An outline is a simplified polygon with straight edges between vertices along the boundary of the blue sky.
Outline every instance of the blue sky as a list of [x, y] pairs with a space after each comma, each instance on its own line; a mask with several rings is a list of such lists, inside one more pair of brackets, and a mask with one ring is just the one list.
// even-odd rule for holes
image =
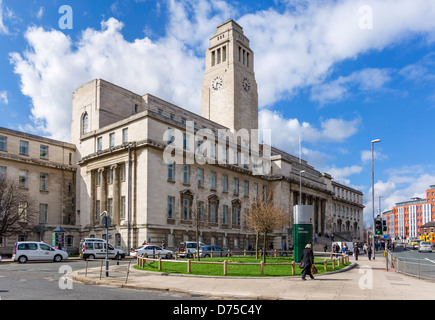
[[[242, 26], [255, 53], [255, 70], [259, 93], [259, 127], [272, 129], [272, 144], [293, 154], [298, 155], [298, 133], [302, 138], [302, 157], [318, 170], [331, 173], [335, 179], [363, 191], [365, 195], [365, 221], [371, 216], [371, 140], [379, 138], [383, 141], [375, 145], [375, 206], [377, 211], [379, 195], [383, 209], [415, 196], [423, 197], [430, 184], [435, 184], [434, 150], [435, 90], [435, 0], [369, 0], [313, 1], [309, 0], [239, 1], [173, 0], [63, 1], [0, 0], [0, 126], [68, 141], [72, 92], [82, 84], [96, 78], [102, 78], [140, 94], [149, 93], [200, 114], [200, 96], [205, 50], [218, 25], [232, 18]], [[58, 8], [68, 4], [72, 10], [72, 29], [62, 29], [59, 22], [66, 14]]]

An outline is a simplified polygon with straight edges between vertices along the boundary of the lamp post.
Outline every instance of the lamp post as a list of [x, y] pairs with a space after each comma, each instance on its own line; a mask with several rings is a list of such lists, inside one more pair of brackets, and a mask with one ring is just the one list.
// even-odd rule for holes
[[375, 222], [374, 195], [374, 143], [377, 143], [382, 141], [380, 139], [376, 139], [371, 141], [372, 162], [372, 209], [373, 221], [372, 219], [373, 225], [373, 239], [372, 246], [373, 258], [375, 261]]
[[300, 203], [302, 206], [302, 173], [305, 173], [305, 170], [301, 170], [300, 173]]

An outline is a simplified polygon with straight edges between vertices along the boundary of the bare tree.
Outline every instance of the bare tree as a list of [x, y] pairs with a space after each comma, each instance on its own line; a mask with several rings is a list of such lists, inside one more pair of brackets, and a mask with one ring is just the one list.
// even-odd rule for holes
[[0, 176], [0, 237], [8, 237], [27, 233], [31, 230], [36, 212], [35, 213], [33, 202], [24, 190], [18, 187], [16, 183], [7, 179], [3, 176]]
[[[256, 240], [256, 257], [258, 260], [258, 244], [259, 234], [263, 232], [263, 245], [264, 251], [266, 248], [266, 243], [267, 235], [272, 232], [278, 229], [283, 227], [288, 224], [288, 214], [282, 209], [277, 205], [273, 203], [272, 198], [270, 193], [266, 198], [261, 200], [256, 198], [251, 201], [251, 207], [247, 211], [247, 223], [248, 227], [255, 231], [257, 235]], [[263, 261], [266, 262], [266, 256], [267, 255], [263, 254]]]

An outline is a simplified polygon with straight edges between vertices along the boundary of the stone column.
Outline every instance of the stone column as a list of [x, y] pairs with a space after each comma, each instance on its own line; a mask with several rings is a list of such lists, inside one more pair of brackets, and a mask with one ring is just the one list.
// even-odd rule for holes
[[101, 168], [97, 170], [100, 175], [100, 188], [99, 192], [100, 208], [100, 213], [107, 210], [107, 170], [104, 169], [106, 168]]
[[120, 196], [119, 179], [118, 166], [114, 165], [109, 168], [114, 171], [113, 172], [113, 221], [113, 225], [119, 225], [119, 212]]

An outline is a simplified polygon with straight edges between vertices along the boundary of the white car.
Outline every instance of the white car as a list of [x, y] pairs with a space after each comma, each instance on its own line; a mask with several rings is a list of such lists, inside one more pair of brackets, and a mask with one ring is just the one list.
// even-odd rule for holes
[[37, 242], [27, 241], [25, 242], [17, 242], [14, 248], [12, 257], [14, 261], [18, 261], [20, 263], [24, 263], [28, 261], [47, 260], [58, 262], [63, 260], [68, 259], [68, 252], [56, 249], [43, 242]]
[[432, 252], [432, 246], [430, 241], [421, 241], [419, 247], [418, 251], [421, 252], [425, 251], [426, 252]]
[[173, 251], [164, 249], [159, 246], [155, 245], [145, 245], [131, 251], [131, 256], [136, 257], [142, 255], [146, 253], [148, 257], [153, 258], [157, 258], [159, 253], [160, 253], [160, 257], [164, 258], [171, 259], [174, 253]]

